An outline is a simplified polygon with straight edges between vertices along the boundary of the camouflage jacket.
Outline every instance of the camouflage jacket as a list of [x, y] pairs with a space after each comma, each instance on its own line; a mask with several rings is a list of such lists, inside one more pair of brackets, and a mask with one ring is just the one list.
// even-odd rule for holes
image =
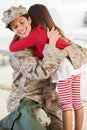
[[72, 44], [64, 49], [67, 50], [69, 56], [68, 57], [74, 68], [77, 69], [81, 67], [82, 65], [87, 64], [87, 48], [81, 46], [75, 43], [71, 42]]
[[[12, 89], [7, 101], [7, 107], [9, 112], [16, 110], [19, 104], [20, 100], [24, 97], [32, 99], [39, 102], [39, 103], [43, 103], [43, 93], [47, 90], [43, 90], [46, 88], [50, 86], [50, 76], [55, 72], [58, 67], [60, 63], [64, 58], [65, 56], [63, 52], [56, 48], [51, 45], [46, 45], [43, 52], [44, 54], [44, 58], [40, 60], [34, 56], [30, 50], [29, 49], [16, 52], [10, 54], [10, 63], [14, 71], [13, 74], [13, 80]], [[51, 91], [50, 89], [49, 91]]]

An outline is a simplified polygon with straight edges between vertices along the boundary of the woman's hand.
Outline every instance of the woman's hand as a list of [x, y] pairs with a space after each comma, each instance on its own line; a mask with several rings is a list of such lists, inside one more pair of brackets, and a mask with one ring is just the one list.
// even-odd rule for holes
[[66, 57], [70, 56], [69, 55], [66, 49], [63, 49], [63, 51]]
[[49, 28], [47, 28], [47, 35], [49, 39], [49, 44], [54, 45], [52, 46], [56, 46], [56, 42], [61, 35], [59, 33], [57, 29], [55, 29], [54, 25], [50, 31], [49, 32]]

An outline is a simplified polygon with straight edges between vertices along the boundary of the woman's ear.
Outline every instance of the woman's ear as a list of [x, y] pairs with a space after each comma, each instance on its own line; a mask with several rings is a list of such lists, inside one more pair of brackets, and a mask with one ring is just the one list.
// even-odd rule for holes
[[28, 17], [28, 20], [31, 25], [32, 21], [30, 17]]

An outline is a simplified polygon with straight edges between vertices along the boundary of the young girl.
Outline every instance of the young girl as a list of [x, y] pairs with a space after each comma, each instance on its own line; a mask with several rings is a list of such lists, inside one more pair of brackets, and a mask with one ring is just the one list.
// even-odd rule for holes
[[[31, 47], [35, 55], [39, 57], [39, 58], [43, 58], [43, 53], [42, 53], [45, 43], [46, 43], [50, 42], [47, 36], [46, 29], [49, 28], [49, 30], [53, 29], [57, 29], [59, 33], [59, 37], [56, 43], [56, 47], [60, 49], [63, 49], [71, 44], [67, 38], [65, 38], [61, 30], [56, 26], [51, 17], [49, 13], [49, 12], [45, 6], [40, 4], [36, 4], [36, 5], [31, 6], [28, 11], [28, 13], [29, 17], [24, 21], [24, 18], [22, 17], [18, 17], [15, 19], [9, 22], [10, 23], [6, 26], [8, 27], [15, 32], [16, 36], [15, 37], [11, 43], [9, 49], [10, 47], [10, 51], [16, 51], [21, 50], [25, 48], [29, 48]], [[60, 100], [60, 105], [61, 109], [63, 112], [63, 130], [71, 130], [72, 126], [72, 107], [75, 111], [75, 130], [81, 130], [82, 126], [83, 118], [83, 106], [81, 101], [80, 92], [80, 72], [75, 71], [69, 60], [65, 59], [60, 65], [60, 67], [57, 73], [57, 76], [55, 73], [52, 77], [52, 81], [57, 83], [58, 92]], [[23, 25], [27, 19], [29, 25], [29, 28], [25, 28], [27, 27]], [[54, 27], [54, 28], [51, 27], [55, 26]]]

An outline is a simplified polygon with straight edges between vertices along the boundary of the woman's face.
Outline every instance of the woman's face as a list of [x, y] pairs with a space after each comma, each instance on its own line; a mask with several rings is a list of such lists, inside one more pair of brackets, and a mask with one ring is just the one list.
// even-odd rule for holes
[[29, 18], [30, 19], [25, 18], [27, 17], [22, 16], [18, 17], [11, 22], [10, 25], [11, 29], [15, 32], [15, 34], [21, 38], [27, 37], [30, 33], [31, 31], [31, 19]]

